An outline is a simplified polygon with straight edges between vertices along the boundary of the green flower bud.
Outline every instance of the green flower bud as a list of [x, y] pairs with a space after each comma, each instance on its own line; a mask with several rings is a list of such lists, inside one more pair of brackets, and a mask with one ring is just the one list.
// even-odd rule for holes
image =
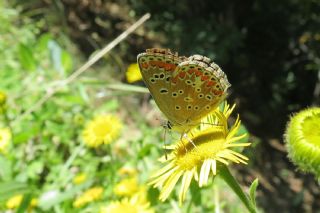
[[288, 123], [284, 139], [285, 139], [286, 144], [288, 152], [288, 156], [292, 161], [296, 165], [303, 171], [308, 172], [315, 174], [317, 178], [320, 178], [320, 108], [311, 108], [302, 111], [294, 115]]

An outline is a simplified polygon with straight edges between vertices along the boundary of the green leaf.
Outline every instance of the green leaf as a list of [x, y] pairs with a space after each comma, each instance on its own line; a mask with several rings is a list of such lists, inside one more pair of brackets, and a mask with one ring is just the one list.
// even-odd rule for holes
[[258, 180], [258, 178], [256, 178], [252, 183], [249, 190], [250, 199], [253, 205], [256, 206], [256, 198], [255, 200], [256, 194], [256, 190], [259, 183]]
[[46, 33], [42, 35], [41, 36], [38, 40], [37, 45], [37, 51], [42, 52], [46, 52], [48, 49], [48, 44], [51, 39], [52, 41], [52, 35], [48, 33]]
[[36, 61], [30, 48], [27, 46], [21, 43], [19, 45], [18, 54], [20, 62], [23, 68], [27, 70], [32, 71], [36, 69], [37, 62]]
[[31, 201], [31, 197], [32, 198], [30, 193], [26, 194], [25, 194], [21, 203], [19, 207], [16, 212], [17, 213], [22, 213], [27, 212], [27, 210]]
[[12, 175], [11, 162], [5, 158], [5, 157], [0, 154], [0, 166], [1, 164], [0, 171], [0, 178], [5, 181], [9, 181], [11, 179]]
[[53, 66], [60, 74], [65, 75], [64, 70], [62, 66], [61, 56], [62, 54], [62, 50], [58, 43], [52, 40], [50, 40], [48, 44], [50, 54], [51, 58], [51, 63], [52, 61]]
[[6, 201], [7, 200], [11, 197], [18, 194], [22, 194], [28, 191], [29, 191], [28, 185], [26, 183], [22, 183], [14, 181], [9, 181], [11, 182], [1, 182], [0, 185], [0, 202]]
[[63, 50], [61, 56], [61, 64], [64, 71], [64, 73], [70, 73], [72, 71], [73, 67], [73, 63], [71, 55], [67, 52]]
[[248, 196], [244, 193], [236, 179], [233, 176], [230, 172], [227, 166], [220, 164], [218, 169], [219, 173], [219, 174], [223, 179], [236, 194], [242, 202], [245, 205], [249, 212], [254, 213], [256, 213], [256, 207], [252, 204], [251, 200], [249, 200]]

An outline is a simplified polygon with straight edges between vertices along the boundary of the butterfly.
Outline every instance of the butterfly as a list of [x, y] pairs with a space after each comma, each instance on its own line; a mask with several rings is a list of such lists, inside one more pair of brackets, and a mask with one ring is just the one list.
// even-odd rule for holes
[[227, 89], [231, 86], [225, 74], [218, 65], [213, 62], [207, 57], [200, 55], [193, 55], [189, 57], [182, 56], [178, 56], [178, 53], [172, 53], [170, 49], [153, 48], [147, 50], [137, 56], [137, 61], [144, 81], [159, 108], [168, 120], [167, 127], [181, 133], [186, 133], [196, 126], [200, 124], [201, 119], [218, 107], [221, 101], [224, 100], [227, 94]]

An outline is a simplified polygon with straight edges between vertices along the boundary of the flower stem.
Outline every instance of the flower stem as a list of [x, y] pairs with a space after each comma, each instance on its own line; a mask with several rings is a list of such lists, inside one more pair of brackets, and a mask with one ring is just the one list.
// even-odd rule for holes
[[219, 169], [219, 174], [223, 179], [229, 186], [237, 195], [246, 207], [250, 213], [257, 213], [256, 208], [249, 199], [247, 195], [244, 193], [236, 179], [233, 177], [226, 165], [221, 165], [221, 167]]

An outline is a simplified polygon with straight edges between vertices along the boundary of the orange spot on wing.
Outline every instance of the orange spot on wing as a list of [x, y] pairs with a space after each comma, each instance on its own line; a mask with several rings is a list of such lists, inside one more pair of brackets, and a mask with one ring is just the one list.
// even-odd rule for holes
[[214, 81], [209, 81], [207, 84], [208, 88], [209, 86], [213, 86], [217, 83]]
[[198, 76], [202, 75], [202, 72], [198, 70], [196, 70], [195, 73], [196, 76]]
[[159, 61], [158, 64], [159, 67], [161, 68], [165, 67], [165, 62]]
[[144, 69], [148, 68], [149, 64], [148, 66], [148, 63], [143, 63], [141, 64], [142, 68], [146, 68]]
[[177, 76], [173, 78], [172, 79], [172, 83], [176, 84], [178, 80], [178, 76]]
[[181, 79], [182, 79], [186, 76], [186, 72], [181, 72], [178, 74]]
[[149, 62], [151, 66], [157, 66], [157, 61], [151, 61]]
[[204, 81], [210, 79], [208, 78], [210, 77], [205, 75], [201, 77], [201, 80]]
[[167, 63], [165, 63], [164, 67], [166, 71], [168, 71], [172, 69], [172, 65]]
[[189, 70], [188, 71], [188, 72], [190, 75], [194, 73], [195, 72], [197, 71], [195, 69], [191, 69]]
[[213, 94], [216, 95], [222, 95], [223, 93], [223, 91], [219, 90], [213, 90]]
[[176, 69], [176, 65], [175, 64], [171, 64], [171, 71], [174, 71]]

